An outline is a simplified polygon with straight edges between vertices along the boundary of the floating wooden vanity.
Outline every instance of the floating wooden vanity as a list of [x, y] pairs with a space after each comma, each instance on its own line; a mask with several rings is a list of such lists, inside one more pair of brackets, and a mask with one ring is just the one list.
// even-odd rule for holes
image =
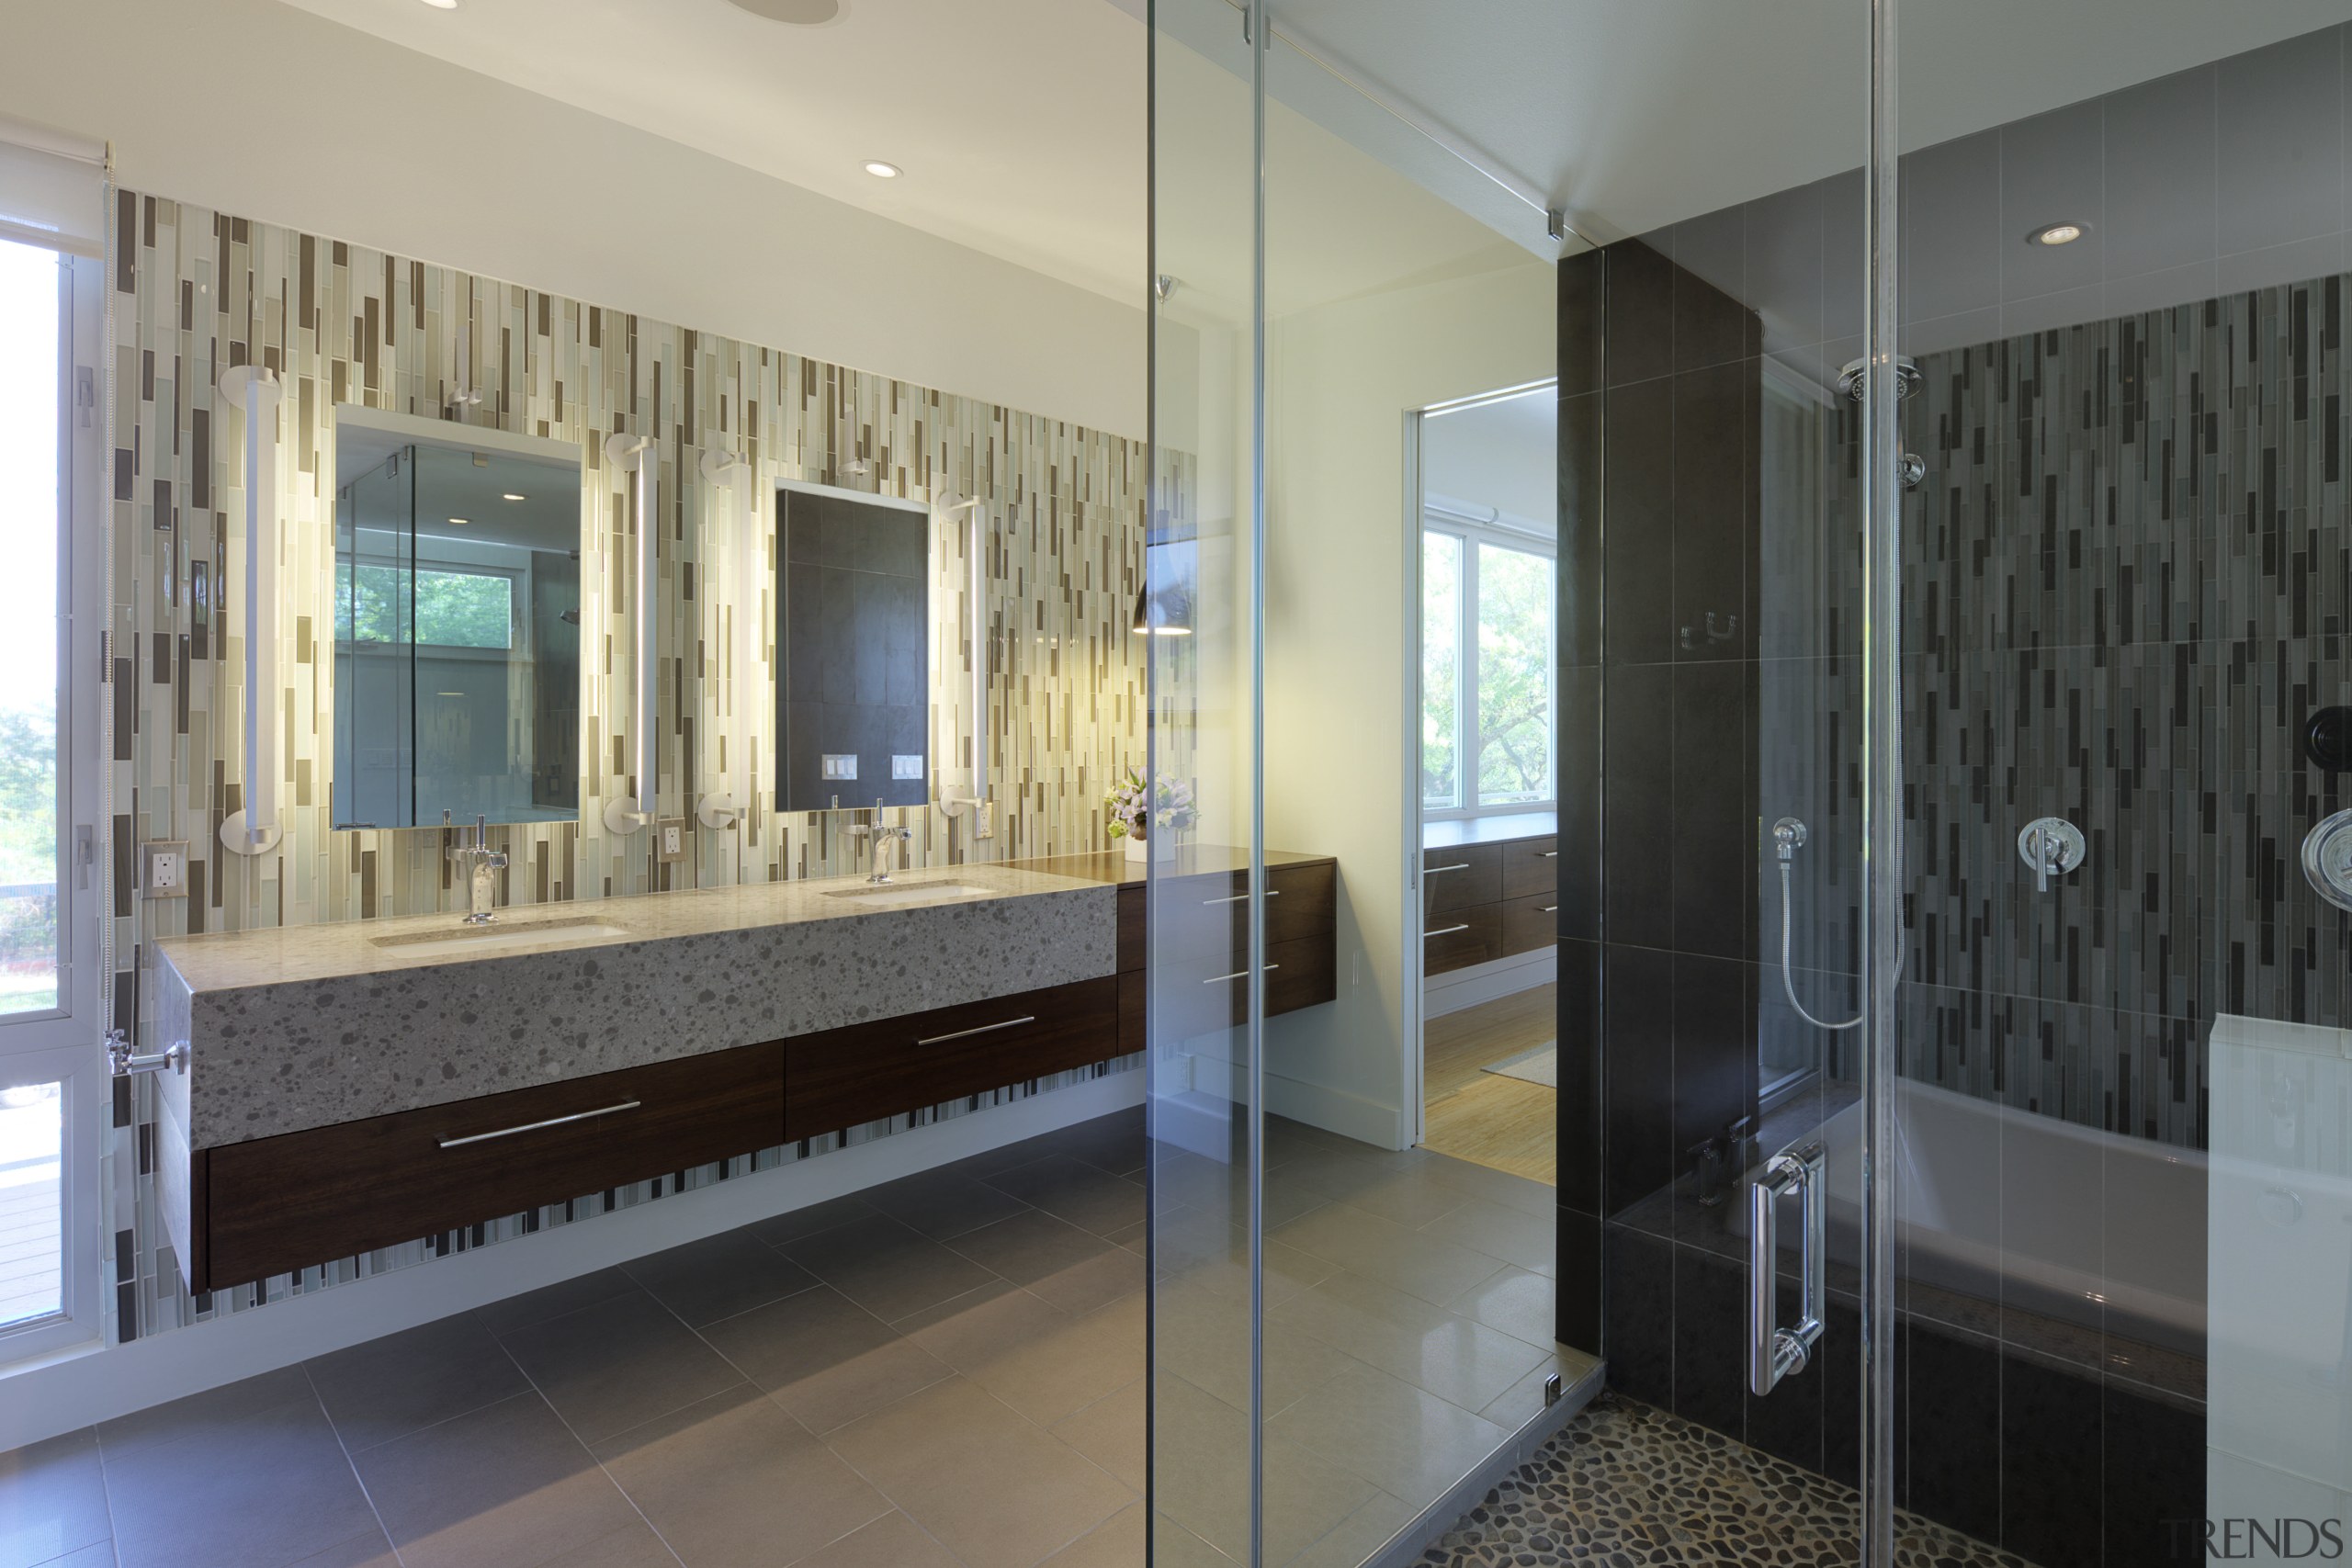
[[1432, 976], [1520, 953], [1551, 948], [1557, 937], [1557, 841], [1555, 815], [1544, 812], [1430, 823], [1423, 832], [1424, 976]]
[[[1246, 875], [1228, 853], [1209, 849], [1164, 868], [1157, 896], [1169, 940], [1152, 943], [1141, 867], [1107, 854], [902, 874], [894, 903], [878, 903], [855, 882], [776, 884], [506, 912], [491, 945], [475, 945], [448, 916], [178, 939], [154, 950], [158, 1037], [192, 1043], [189, 1071], [162, 1074], [158, 1185], [168, 1226], [191, 1291], [217, 1290], [1083, 1066], [1143, 1049], [1148, 957], [1168, 967], [1159, 990], [1162, 1034], [1174, 1039], [1236, 1023], [1245, 1004]], [[1336, 863], [1326, 857], [1270, 856], [1267, 1009], [1279, 1013], [1336, 996]], [[967, 889], [927, 902], [923, 885]]]

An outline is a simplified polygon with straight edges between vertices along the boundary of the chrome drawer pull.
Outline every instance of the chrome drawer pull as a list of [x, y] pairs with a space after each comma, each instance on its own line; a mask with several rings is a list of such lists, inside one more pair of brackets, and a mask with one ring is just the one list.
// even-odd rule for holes
[[[1210, 977], [1202, 981], [1205, 986], [1234, 981], [1245, 978], [1248, 973], [1246, 969], [1227, 975]], [[1262, 965], [1261, 974], [1281, 968], [1279, 962]]]
[[1556, 912], [1558, 906], [1555, 905], [1551, 906], [1543, 907], [1539, 912], [1549, 913]]
[[[1229, 897], [1203, 900], [1203, 906], [1207, 907], [1235, 903], [1246, 900], [1250, 896], [1247, 892]], [[1280, 897], [1280, 889], [1268, 889], [1265, 894], [1266, 898]]]
[[445, 1150], [546, 1129], [593, 1120], [641, 1108], [641, 1100], [631, 1100], [607, 1106], [470, 1135], [437, 1140], [437, 1146]]
[[1470, 869], [1470, 863], [1461, 863], [1455, 864], [1425, 868], [1425, 874], [1436, 874]]
[[1541, 852], [1539, 858], [1548, 859], [1553, 858], [1556, 858], [1558, 852], [1556, 850], [1552, 852]]
[[1035, 1015], [1026, 1016], [928, 1038], [918, 1039], [915, 1043], [918, 1046], [925, 1046], [1035, 1022]]
[[1425, 940], [1465, 931], [1471, 928], [1467, 922], [1453, 926], [1425, 932]]

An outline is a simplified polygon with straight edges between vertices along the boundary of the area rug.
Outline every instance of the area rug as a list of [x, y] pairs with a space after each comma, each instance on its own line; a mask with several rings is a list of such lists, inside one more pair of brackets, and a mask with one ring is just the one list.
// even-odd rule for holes
[[1481, 1071], [1555, 1089], [1558, 1085], [1557, 1046], [1555, 1041], [1483, 1067]]

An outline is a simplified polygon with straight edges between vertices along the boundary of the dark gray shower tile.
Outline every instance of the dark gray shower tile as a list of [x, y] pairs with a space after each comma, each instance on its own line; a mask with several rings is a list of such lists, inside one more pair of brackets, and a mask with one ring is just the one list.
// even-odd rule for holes
[[1602, 833], [1604, 784], [1601, 695], [1606, 676], [1600, 667], [1587, 665], [1558, 671], [1558, 764], [1560, 774], [1558, 825], [1558, 935], [1597, 941], [1602, 931], [1604, 843]]
[[1609, 856], [1604, 882], [1606, 903], [1604, 933], [1609, 941], [1665, 948], [1674, 942], [1674, 908], [1671, 896], [1676, 814], [1672, 787], [1674, 751], [1674, 666], [1655, 664], [1608, 668], [1604, 677], [1603, 770], [1603, 842], [1624, 849]]
[[1600, 390], [1603, 385], [1606, 320], [1608, 251], [1597, 247], [1563, 259], [1559, 264], [1556, 305], [1557, 367], [1560, 392], [1563, 400]]
[[1672, 263], [1648, 238], [1620, 243], [1610, 247], [1607, 291], [1608, 330], [1606, 377], [1611, 389], [1668, 375], [1673, 367], [1674, 289]]
[[1905, 1323], [1901, 1336], [1905, 1354], [1897, 1441], [1905, 1450], [1906, 1507], [1984, 1541], [1998, 1540], [2001, 1523], [2000, 1348], [1995, 1340], [1915, 1320]]
[[[1701, 1184], [1712, 1184], [1716, 1196], [1737, 1186], [1736, 1139], [1756, 1108], [1757, 1015], [1753, 966], [1736, 961], [1677, 953], [1672, 965], [1673, 1005], [1672, 1145], [1678, 1175], [1694, 1192]], [[1692, 1224], [1720, 1229], [1719, 1212]], [[1713, 1153], [1712, 1174], [1707, 1175], [1709, 1154]], [[1678, 1235], [1684, 1211], [1678, 1208]]]
[[1602, 442], [1607, 393], [1589, 392], [1561, 399], [1557, 426], [1559, 553], [1557, 562], [1558, 659], [1566, 667], [1595, 665], [1601, 660], [1603, 647], [1603, 573]]
[[1824, 186], [1817, 182], [1781, 191], [1748, 203], [1743, 219], [1744, 288], [1740, 297], [1762, 317], [1765, 352], [1819, 342], [1822, 333]]
[[1669, 1185], [1675, 1174], [1672, 1066], [1674, 975], [1672, 954], [1611, 943], [1603, 950], [1603, 985], [1607, 1009], [1602, 1022], [1604, 1117], [1602, 1213], [1611, 1216]]
[[2279, 243], [2338, 231], [2343, 221], [2343, 91], [2336, 49], [2315, 49], [2307, 38], [2296, 38], [2224, 59], [2217, 65], [2219, 229], [2245, 246]]
[[1996, 130], [1948, 141], [1908, 154], [1903, 164], [1901, 187], [1902, 295], [1905, 318], [1928, 318], [1998, 303], [2001, 279], [2000, 133]]
[[1745, 575], [1748, 490], [1746, 384], [1757, 374], [1758, 361], [1737, 360], [1677, 375], [1673, 380], [1672, 580], [1677, 660], [1714, 660], [1741, 658], [1754, 645], [1754, 621], [1747, 614]]
[[2105, 97], [2105, 276], [2115, 278], [2209, 262], [2216, 254], [2217, 73], [2211, 64], [2121, 89]]
[[[2005, 125], [2000, 131], [2000, 282], [2002, 300], [2012, 302], [2098, 285], [2102, 277], [2105, 235], [2103, 101], [2092, 98]], [[2028, 243], [2026, 238], [2047, 225], [2073, 222], [2086, 231], [2074, 243], [2053, 246]]]
[[2201, 1407], [2168, 1401], [2109, 1382], [2104, 1392], [2103, 1534], [2106, 1563], [2114, 1564], [2188, 1564], [2203, 1561], [2200, 1524], [2205, 1515], [2207, 1472], [2205, 1416]]
[[[1679, 951], [1742, 958], [1753, 953], [1752, 897], [1756, 803], [1748, 756], [1755, 666], [1746, 662], [1677, 665], [1671, 675], [1671, 835], [1647, 851], [1665, 850], [1669, 864], [1673, 946]], [[1625, 843], [1631, 852], [1612, 858], [1611, 870], [1646, 852], [1611, 833], [1611, 842]], [[1629, 776], [1634, 787], [1654, 775], [1637, 771]]]
[[1676, 448], [1672, 380], [1660, 378], [1611, 389], [1606, 407], [1602, 557], [1606, 658], [1611, 664], [1663, 662], [1674, 657], [1676, 643], [1673, 543]]
[[2099, 1509], [2084, 1506], [2089, 1456], [2103, 1452], [2102, 1391], [2097, 1379], [2027, 1359], [2011, 1351], [2003, 1358], [2000, 1381], [2001, 1546], [2036, 1563], [2083, 1563], [2098, 1562], [2101, 1547]]
[[1609, 1363], [1611, 1386], [1624, 1394], [1665, 1407], [1672, 1407], [1675, 1378], [1675, 1249], [1671, 1243], [1616, 1224], [1602, 1226], [1603, 1269], [1603, 1352]]
[[1677, 1246], [1673, 1250], [1674, 1411], [1680, 1416], [1737, 1438], [1743, 1432], [1746, 1365], [1736, 1348], [1743, 1341], [1748, 1293], [1745, 1269], [1700, 1248]]
[[1597, 942], [1564, 939], [1557, 945], [1556, 1018], [1560, 1071], [1557, 1106], [1559, 1202], [1588, 1213], [1600, 1213], [1605, 1103], [1603, 1098], [1602, 947]]

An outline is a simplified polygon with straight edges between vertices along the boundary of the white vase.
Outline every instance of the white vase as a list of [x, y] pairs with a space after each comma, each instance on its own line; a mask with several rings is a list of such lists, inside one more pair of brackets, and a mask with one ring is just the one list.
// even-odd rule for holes
[[1125, 859], [1131, 863], [1143, 863], [1148, 861], [1170, 863], [1176, 859], [1178, 843], [1172, 831], [1146, 838], [1133, 834], [1125, 836]]
[[1131, 833], [1123, 838], [1125, 852], [1125, 859], [1130, 863], [1141, 863], [1148, 860], [1150, 853], [1145, 839]]

